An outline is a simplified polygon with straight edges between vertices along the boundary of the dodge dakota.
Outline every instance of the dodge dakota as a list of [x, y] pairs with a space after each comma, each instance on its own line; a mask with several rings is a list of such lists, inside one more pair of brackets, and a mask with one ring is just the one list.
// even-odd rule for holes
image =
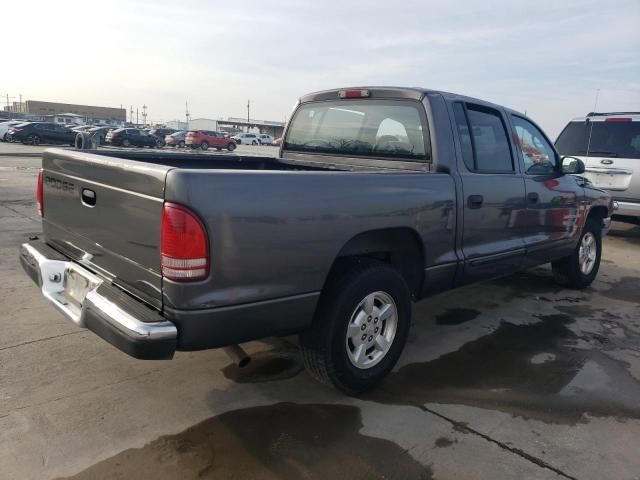
[[354, 395], [379, 383], [399, 359], [409, 332], [412, 302], [449, 289], [550, 262], [556, 282], [573, 289], [590, 286], [599, 269], [603, 235], [607, 233], [613, 208], [610, 196], [581, 176], [585, 168], [581, 159], [560, 156], [546, 134], [528, 116], [488, 102], [451, 93], [416, 88], [368, 87], [322, 91], [302, 96], [288, 122], [277, 158], [239, 154], [177, 154], [162, 152], [46, 149], [37, 183], [37, 205], [42, 218], [43, 238], [21, 245], [20, 262], [46, 298], [76, 325], [89, 329], [119, 349], [140, 359], [170, 359], [174, 352], [226, 347], [269, 336], [299, 335], [304, 361], [312, 377]]

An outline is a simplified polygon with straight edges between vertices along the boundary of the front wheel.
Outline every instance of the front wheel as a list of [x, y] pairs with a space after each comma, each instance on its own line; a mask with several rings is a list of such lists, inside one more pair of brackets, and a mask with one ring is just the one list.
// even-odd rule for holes
[[122, 142], [122, 146], [125, 147], [129, 147], [131, 144], [129, 140], [128, 139], [124, 139]]
[[234, 143], [229, 143], [227, 147], [228, 151], [231, 152], [235, 150], [236, 146]]
[[183, 141], [179, 141], [178, 143], [178, 147], [180, 148], [184, 148], [185, 146], [185, 142]]
[[302, 334], [300, 339], [305, 365], [310, 374], [318, 380], [350, 395], [361, 393], [375, 386], [390, 372], [400, 356], [406, 342], [410, 324], [411, 310], [410, 292], [403, 278], [396, 270], [384, 263], [370, 259], [358, 259], [339, 266], [323, 291], [311, 328]]
[[208, 142], [204, 141], [201, 145], [200, 148], [204, 151], [208, 150], [209, 146]]
[[578, 244], [572, 254], [559, 260], [552, 262], [552, 267], [555, 281], [561, 285], [577, 289], [582, 289], [588, 287], [593, 282], [597, 275], [600, 264], [602, 248], [601, 228], [598, 221], [594, 219], [588, 219], [581, 234]]

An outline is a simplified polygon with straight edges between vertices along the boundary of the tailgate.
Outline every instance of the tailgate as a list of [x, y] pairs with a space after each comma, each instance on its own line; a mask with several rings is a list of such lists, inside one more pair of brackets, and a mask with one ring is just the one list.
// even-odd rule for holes
[[165, 177], [171, 167], [68, 150], [52, 149], [44, 152], [43, 161], [43, 183], [44, 207], [43, 230], [47, 243], [88, 268], [157, 308], [162, 306], [159, 244]]

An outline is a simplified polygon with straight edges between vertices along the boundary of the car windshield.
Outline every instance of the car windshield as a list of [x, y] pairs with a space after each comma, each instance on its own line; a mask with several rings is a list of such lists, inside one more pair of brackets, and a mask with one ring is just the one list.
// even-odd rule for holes
[[425, 148], [423, 124], [415, 102], [360, 100], [311, 103], [300, 107], [296, 113], [285, 139], [285, 148], [293, 151], [363, 156], [400, 158], [415, 161], [423, 160], [428, 158]]
[[589, 156], [600, 157], [604, 156], [640, 159], [640, 122], [622, 121], [595, 121], [591, 122], [577, 121], [569, 123], [559, 136], [555, 143], [558, 150], [562, 155]]

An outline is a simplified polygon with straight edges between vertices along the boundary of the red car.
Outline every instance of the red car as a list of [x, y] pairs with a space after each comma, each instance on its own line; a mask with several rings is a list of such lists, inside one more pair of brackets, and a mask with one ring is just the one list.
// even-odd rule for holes
[[210, 147], [216, 148], [218, 150], [225, 148], [230, 151], [234, 151], [237, 146], [235, 140], [227, 136], [225, 133], [212, 131], [199, 130], [197, 131], [189, 131], [186, 136], [184, 143], [194, 149], [199, 148], [206, 150]]

